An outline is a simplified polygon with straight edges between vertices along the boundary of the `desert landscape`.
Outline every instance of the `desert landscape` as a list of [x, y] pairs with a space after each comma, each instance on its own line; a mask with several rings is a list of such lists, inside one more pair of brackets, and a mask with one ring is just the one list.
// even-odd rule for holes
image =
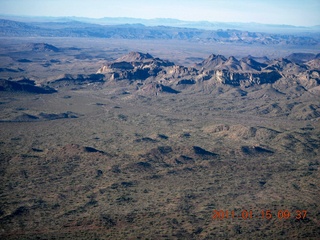
[[320, 135], [320, 72], [319, 35], [314, 33], [303, 36], [258, 33], [236, 30], [199, 30], [173, 27], [113, 26], [106, 30], [79, 22], [66, 24], [23, 23], [11, 20], [1, 20], [0, 57], [0, 177], [0, 239], [212, 239], [318, 239], [320, 234], [319, 175]]

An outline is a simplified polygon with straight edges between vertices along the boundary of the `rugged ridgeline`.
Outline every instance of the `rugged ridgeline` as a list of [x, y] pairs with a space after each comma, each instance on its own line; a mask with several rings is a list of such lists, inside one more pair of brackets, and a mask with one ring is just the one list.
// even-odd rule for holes
[[210, 55], [206, 60], [191, 67], [178, 66], [171, 62], [150, 56], [152, 55], [136, 52], [131, 53], [103, 66], [98, 70], [97, 74], [103, 74], [107, 83], [121, 84], [122, 86], [126, 84], [134, 85], [139, 92], [154, 93], [160, 92], [177, 93], [183, 91], [192, 90], [194, 91], [206, 89], [212, 89], [216, 86], [228, 85], [230, 86], [247, 88], [251, 86], [264, 84], [283, 85], [292, 85], [296, 84], [310, 91], [319, 91], [320, 77], [320, 59], [315, 56], [312, 60], [302, 63], [296, 63], [284, 58], [273, 60], [257, 61], [251, 56], [239, 60], [232, 56], [228, 58], [220, 55]]
[[[249, 56], [241, 59], [237, 59], [232, 56], [228, 58], [224, 56], [212, 54], [205, 60], [190, 67], [179, 66], [172, 62], [154, 57], [147, 53], [131, 52], [130, 53], [104, 65], [96, 73], [88, 74], [65, 74], [51, 77], [40, 83], [30, 80], [26, 77], [17, 80], [7, 79], [1, 79], [0, 86], [0, 91], [40, 93], [53, 93], [57, 90], [68, 88], [75, 90], [81, 88], [95, 87], [101, 89], [110, 89], [109, 87], [124, 89], [125, 94], [144, 94], [153, 95], [161, 93], [171, 93], [176, 94], [184, 92], [211, 92], [219, 94], [227, 88], [236, 89], [239, 94], [243, 96], [250, 92], [253, 87], [266, 85], [272, 88], [273, 94], [281, 94], [300, 95], [307, 92], [309, 94], [319, 94], [320, 88], [320, 60], [319, 55], [311, 54], [292, 54], [286, 58], [270, 60], [265, 57], [260, 58]], [[55, 50], [54, 46], [43, 44], [31, 46], [33, 51], [51, 51]]]

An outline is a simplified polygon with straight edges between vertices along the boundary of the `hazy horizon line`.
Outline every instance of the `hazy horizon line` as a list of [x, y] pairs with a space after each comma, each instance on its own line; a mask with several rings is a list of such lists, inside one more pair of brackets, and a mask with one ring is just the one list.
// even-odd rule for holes
[[185, 20], [177, 18], [170, 18], [162, 17], [164, 18], [159, 17], [153, 18], [142, 18], [121, 16], [117, 17], [112, 17], [106, 16], [102, 17], [98, 17], [76, 16], [69, 15], [63, 16], [55, 16], [33, 15], [21, 15], [9, 14], [5, 14], [1, 13], [0, 16], [6, 17], [10, 17], [31, 18], [50, 18], [55, 19], [72, 18], [93, 19], [93, 20], [114, 19], [122, 19], [143, 20], [147, 21], [158, 20], [173, 20], [181, 22], [190, 23], [199, 23], [203, 22], [208, 23], [213, 23], [234, 24], [249, 24], [263, 25], [276, 26], [288, 26], [295, 27], [310, 28], [320, 26], [320, 24], [314, 25], [297, 25], [281, 23], [275, 24], [277, 23], [265, 23], [250, 21], [251, 22], [238, 21], [234, 21], [230, 22], [226, 21], [222, 21], [200, 20]]

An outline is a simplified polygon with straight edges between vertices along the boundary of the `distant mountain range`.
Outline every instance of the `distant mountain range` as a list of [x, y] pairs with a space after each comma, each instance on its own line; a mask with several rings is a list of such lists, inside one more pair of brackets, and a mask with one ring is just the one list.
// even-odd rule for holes
[[168, 18], [143, 19], [139, 18], [117, 17], [92, 18], [78, 17], [30, 17], [12, 16], [0, 15], [0, 18], [5, 19], [16, 21], [25, 22], [68, 22], [73, 21], [103, 25], [113, 25], [136, 24], [142, 24], [146, 26], [165, 26], [187, 28], [193, 28], [209, 30], [228, 29], [232, 29], [237, 30], [258, 32], [279, 33], [286, 34], [290, 33], [293, 34], [311, 32], [320, 32], [320, 25], [305, 27], [307, 26], [298, 26], [279, 24], [264, 24], [252, 22], [248, 23], [234, 22], [221, 22], [199, 21], [188, 21], [176, 19]]
[[[220, 30], [207, 30], [195, 28], [163, 26], [146, 26], [142, 24], [101, 25], [93, 23], [76, 21], [68, 19], [58, 19], [66, 21], [49, 21], [23, 22], [4, 19], [0, 19], [0, 37], [78, 37], [128, 39], [167, 39], [186, 40], [204, 42], [231, 43], [254, 44], [262, 44], [267, 45], [271, 44], [294, 45], [319, 45], [320, 41], [320, 36], [319, 32], [314, 33], [310, 32], [303, 34], [294, 35], [286, 34], [276, 34], [257, 32], [252, 32], [233, 29]], [[108, 23], [107, 18], [104, 22]]]

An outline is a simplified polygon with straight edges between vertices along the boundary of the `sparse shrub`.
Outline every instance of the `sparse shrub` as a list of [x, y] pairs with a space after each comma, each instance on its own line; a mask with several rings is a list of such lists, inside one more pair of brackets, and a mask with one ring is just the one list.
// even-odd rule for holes
[[101, 214], [100, 218], [103, 225], [107, 227], [112, 227], [116, 225], [116, 222], [110, 215], [106, 214]]
[[172, 148], [169, 146], [162, 146], [158, 147], [159, 152], [162, 154], [166, 154], [172, 152]]
[[159, 138], [167, 140], [169, 137], [163, 134], [158, 134], [158, 136]]
[[111, 167], [111, 171], [114, 173], [120, 173], [121, 171], [119, 167], [119, 165], [114, 165]]
[[99, 169], [98, 171], [97, 169], [97, 176], [95, 177], [99, 177], [103, 175], [103, 171]]
[[122, 114], [118, 114], [118, 118], [123, 121], [127, 121], [128, 119], [128, 117], [126, 115]]

